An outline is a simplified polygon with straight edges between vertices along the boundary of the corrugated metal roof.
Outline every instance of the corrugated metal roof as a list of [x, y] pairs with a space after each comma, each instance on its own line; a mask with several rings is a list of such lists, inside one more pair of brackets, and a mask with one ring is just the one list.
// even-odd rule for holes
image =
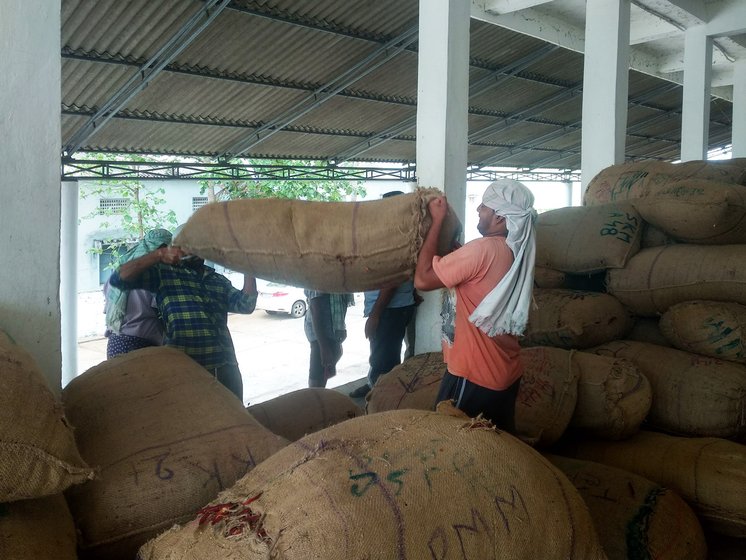
[[[321, 104], [322, 89], [359, 66], [369, 56], [385, 57], [384, 45], [417, 26], [418, 0], [235, 0], [154, 79], [82, 143], [81, 150], [220, 156], [242, 141], [252, 145], [243, 156], [319, 160], [345, 156], [359, 161], [415, 162], [415, 130], [411, 121], [416, 115], [417, 69], [416, 39], [389, 60], [364, 75], [342, 81], [340, 92]], [[469, 163], [499, 162], [502, 166], [579, 168], [582, 101], [583, 55], [480, 21], [471, 20]], [[206, 3], [199, 0], [62, 0], [62, 143], [67, 145], [79, 129]], [[674, 159], [679, 155], [681, 88], [647, 75], [630, 72], [628, 156]], [[712, 106], [711, 144], [720, 145], [730, 140], [731, 103], [715, 99]], [[257, 129], [279, 119], [280, 132], [266, 131], [256, 139]], [[359, 146], [384, 134], [389, 138], [364, 149]]]

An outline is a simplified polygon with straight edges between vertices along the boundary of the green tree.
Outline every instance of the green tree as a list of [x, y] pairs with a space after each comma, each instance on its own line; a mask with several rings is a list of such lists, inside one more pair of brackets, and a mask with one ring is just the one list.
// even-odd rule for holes
[[[333, 180], [281, 179], [269, 180], [256, 180], [229, 181], [221, 180], [206, 180], [200, 181], [202, 194], [207, 194], [209, 202], [247, 198], [283, 198], [305, 200], [328, 201], [341, 201], [349, 197], [355, 198], [365, 196], [366, 192], [361, 181]], [[268, 166], [316, 167], [324, 164], [315, 161], [293, 160], [250, 160], [239, 160], [245, 164], [259, 166]]]
[[[102, 229], [116, 228], [123, 233], [115, 238], [108, 238], [103, 240], [105, 244], [113, 249], [114, 262], [119, 254], [126, 249], [128, 245], [141, 239], [148, 230], [155, 228], [173, 229], [177, 224], [175, 212], [165, 207], [165, 189], [161, 187], [146, 187], [138, 180], [99, 180], [84, 183], [79, 191], [81, 199], [92, 197], [116, 200], [118, 204], [110, 206], [102, 205], [80, 219], [104, 218], [101, 224]], [[148, 160], [142, 156], [131, 154], [116, 154], [90, 153], [87, 158], [103, 161], [143, 162]], [[101, 253], [102, 248], [91, 248], [90, 252]]]

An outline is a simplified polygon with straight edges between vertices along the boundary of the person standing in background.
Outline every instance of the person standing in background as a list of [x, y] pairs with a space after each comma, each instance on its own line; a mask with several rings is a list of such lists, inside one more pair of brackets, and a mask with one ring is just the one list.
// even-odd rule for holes
[[143, 289], [153, 292], [165, 325], [165, 344], [183, 351], [202, 366], [222, 384], [243, 401], [243, 383], [227, 321], [228, 312], [247, 314], [253, 313], [256, 304], [257, 291], [255, 278], [244, 273], [243, 290], [235, 289], [230, 280], [204, 264], [204, 260], [197, 256], [188, 254], [177, 246], [159, 248], [120, 266], [111, 276], [111, 285], [122, 290]]
[[415, 286], [423, 291], [449, 287], [443, 314], [443, 356], [448, 368], [442, 381], [436, 401], [452, 400], [458, 408], [473, 417], [481, 414], [505, 431], [515, 433], [515, 404], [522, 373], [518, 335], [522, 334], [527, 323], [532, 294], [535, 253], [535, 212], [533, 194], [520, 182], [503, 178], [489, 185], [477, 210], [479, 216], [478, 229], [482, 237], [468, 243], [443, 257], [436, 256], [438, 235], [449, 209], [445, 197], [433, 199], [428, 206], [433, 223], [425, 238], [416, 266]]
[[304, 330], [310, 345], [310, 355], [308, 387], [325, 387], [329, 378], [336, 376], [336, 366], [341, 358], [343, 351], [342, 344], [347, 337], [346, 324], [346, 318], [347, 308], [355, 303], [352, 294], [336, 294], [310, 290], [304, 290], [308, 303], [308, 308], [304, 321]]
[[[132, 290], [121, 290], [110, 285], [109, 279], [104, 286], [105, 305], [104, 312], [106, 317], [107, 359], [138, 349], [153, 346], [163, 345], [165, 329], [162, 321], [158, 314], [156, 302], [152, 293], [142, 289]], [[118, 262], [119, 266], [159, 248], [171, 244], [172, 234], [166, 229], [153, 229], [145, 233], [142, 239], [122, 255]]]

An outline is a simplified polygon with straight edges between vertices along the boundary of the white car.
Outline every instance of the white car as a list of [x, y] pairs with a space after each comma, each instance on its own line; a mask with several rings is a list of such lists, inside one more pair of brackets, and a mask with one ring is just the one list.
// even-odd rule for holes
[[271, 282], [258, 281], [258, 294], [256, 308], [264, 310], [271, 315], [282, 313], [288, 314], [294, 318], [302, 318], [306, 313], [307, 307], [304, 289], [277, 283]]

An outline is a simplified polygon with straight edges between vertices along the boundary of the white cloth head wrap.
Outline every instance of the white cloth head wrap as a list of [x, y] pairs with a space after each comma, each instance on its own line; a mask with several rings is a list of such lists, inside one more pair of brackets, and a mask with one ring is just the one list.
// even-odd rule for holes
[[482, 301], [468, 319], [489, 336], [500, 334], [522, 335], [527, 324], [532, 295], [535, 258], [535, 232], [534, 225], [537, 214], [533, 207], [534, 197], [530, 190], [520, 182], [510, 179], [500, 179], [490, 184], [483, 195], [482, 204], [494, 210], [497, 215], [505, 217], [508, 232], [507, 244], [514, 254], [514, 261], [510, 269], [498, 284]]

